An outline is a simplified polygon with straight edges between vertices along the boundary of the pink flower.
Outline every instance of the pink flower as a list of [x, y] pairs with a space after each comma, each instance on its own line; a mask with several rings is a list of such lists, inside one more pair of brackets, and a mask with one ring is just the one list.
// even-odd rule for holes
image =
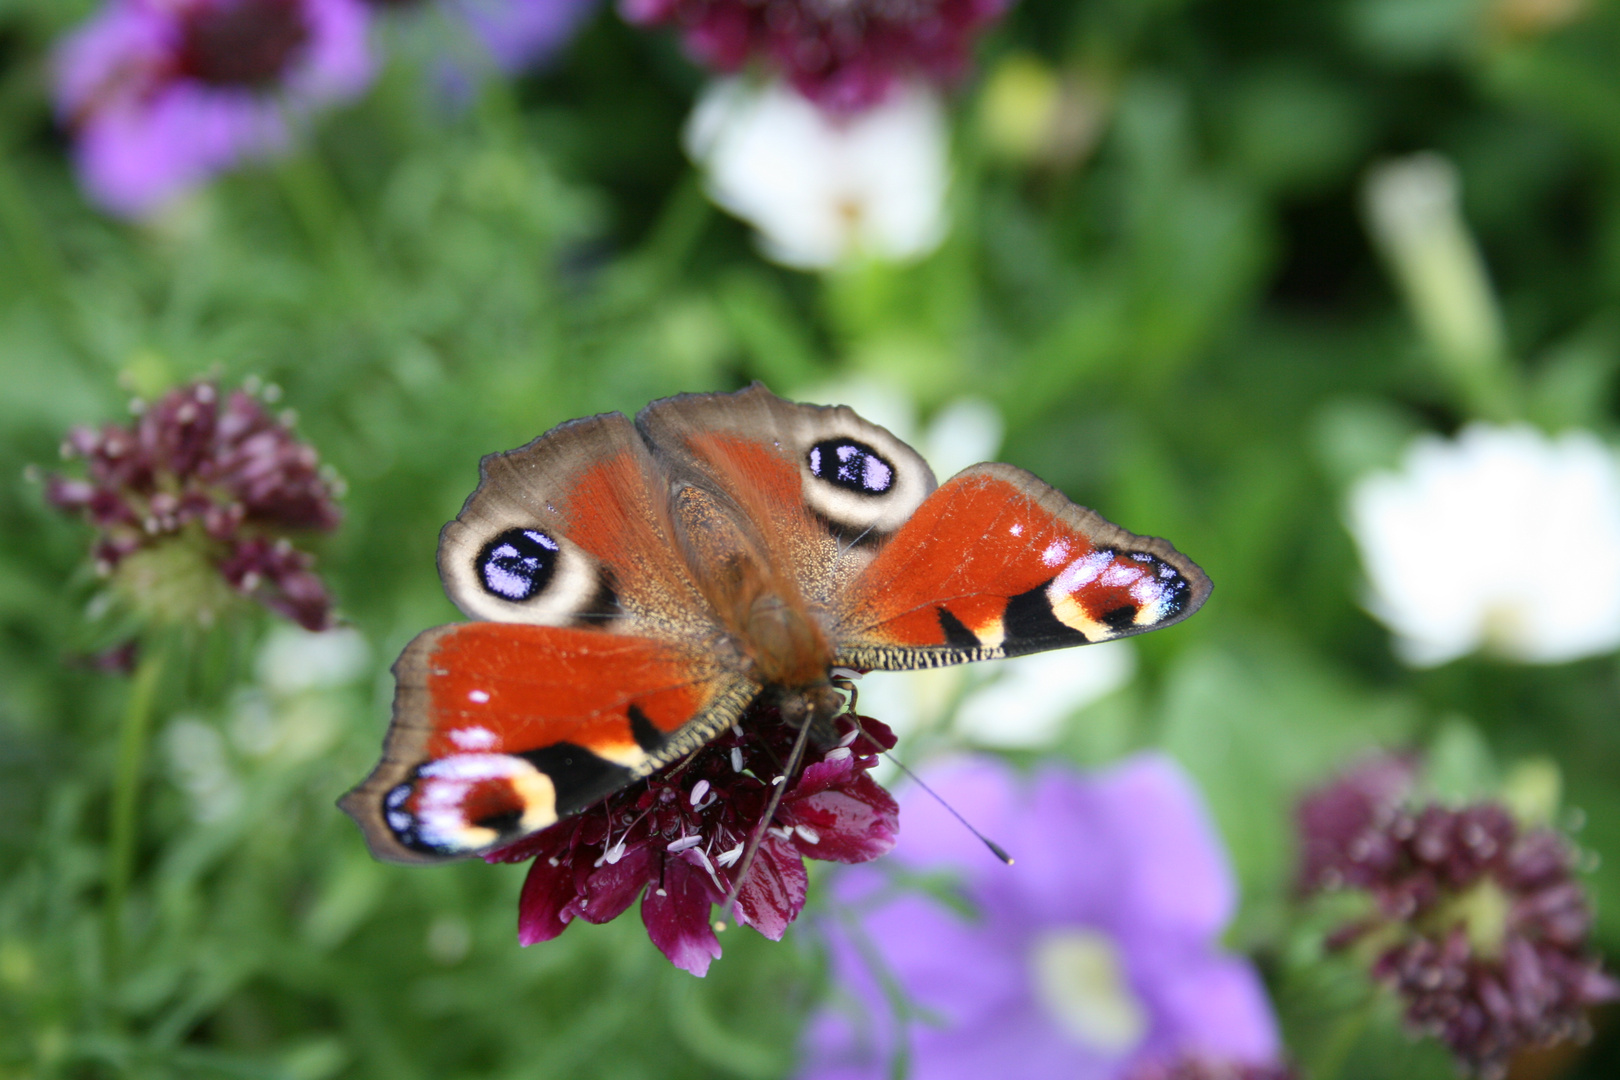
[[1444, 1041], [1463, 1065], [1485, 1077], [1501, 1077], [1514, 1052], [1584, 1035], [1588, 1007], [1620, 997], [1620, 988], [1589, 951], [1591, 916], [1582, 887], [1574, 877], [1575, 855], [1565, 839], [1547, 828], [1524, 830], [1502, 806], [1486, 802], [1458, 808], [1407, 805], [1415, 772], [1409, 760], [1378, 758], [1304, 798], [1298, 811], [1305, 862], [1302, 884], [1306, 892], [1350, 888], [1366, 891], [1376, 903], [1373, 916], [1336, 931], [1329, 942], [1339, 948], [1364, 939], [1376, 947], [1371, 973], [1403, 998], [1409, 1024]]
[[898, 77], [912, 77], [934, 82], [952, 82], [967, 70], [974, 36], [1003, 13], [1009, 0], [780, 0], [621, 0], [621, 12], [632, 24], [676, 24], [698, 61], [722, 72], [735, 72], [751, 60], [761, 60], [788, 78], [798, 91], [829, 111], [846, 113], [868, 108], [882, 100]]
[[596, 924], [613, 920], [640, 898], [642, 918], [652, 942], [677, 966], [701, 977], [722, 951], [710, 920], [710, 905], [723, 902], [735, 884], [742, 856], [778, 783], [789, 784], [737, 895], [736, 920], [777, 941], [805, 906], [807, 880], [804, 857], [851, 863], [875, 859], [895, 845], [899, 811], [892, 797], [867, 775], [877, 761], [877, 749], [893, 747], [894, 736], [878, 721], [841, 716], [836, 720], [837, 744], [818, 753], [791, 779], [779, 774], [797, 733], [771, 707], [755, 707], [741, 722], [685, 762], [623, 790], [593, 808], [485, 857], [490, 863], [534, 860], [519, 899], [519, 939], [524, 946], [555, 938], [577, 917]]
[[55, 59], [58, 114], [73, 133], [78, 169], [89, 196], [116, 215], [144, 217], [184, 191], [241, 162], [282, 153], [290, 142], [292, 126], [326, 104], [357, 95], [368, 85], [374, 69], [366, 43], [367, 15], [359, 0], [113, 0], [62, 44]]
[[309, 555], [294, 548], [285, 532], [335, 529], [340, 519], [330, 480], [321, 474], [315, 450], [296, 438], [286, 424], [271, 417], [255, 397], [238, 389], [223, 402], [213, 382], [198, 382], [175, 389], [141, 413], [133, 424], [74, 428], [63, 445], [63, 457], [85, 459], [88, 473], [83, 479], [53, 475], [47, 479], [46, 499], [60, 510], [83, 515], [99, 532], [92, 554], [103, 576], [120, 575], [137, 602], [160, 616], [186, 616], [208, 623], [219, 611], [207, 577], [189, 572], [201, 562], [234, 593], [251, 597], [312, 631], [328, 626], [330, 600]]

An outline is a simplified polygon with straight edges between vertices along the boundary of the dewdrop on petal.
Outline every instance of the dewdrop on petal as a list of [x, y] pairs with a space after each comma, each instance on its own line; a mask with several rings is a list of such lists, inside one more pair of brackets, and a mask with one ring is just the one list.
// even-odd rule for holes
[[1412, 666], [1435, 666], [1482, 648], [1498, 656], [1529, 663], [1557, 663], [1610, 652], [1620, 645], [1620, 466], [1612, 450], [1587, 431], [1570, 431], [1552, 438], [1527, 426], [1503, 427], [1474, 424], [1451, 441], [1427, 435], [1411, 444], [1398, 471], [1365, 476], [1350, 492], [1347, 517], [1369, 582], [1368, 609], [1394, 632], [1396, 652]]
[[717, 204], [756, 227], [764, 254], [775, 262], [801, 269], [824, 269], [860, 256], [897, 261], [921, 258], [939, 245], [947, 230], [944, 200], [948, 181], [946, 122], [937, 94], [917, 84], [901, 85], [871, 110], [845, 116], [825, 112], [781, 82], [759, 85], [743, 79], [729, 79], [712, 84], [699, 101], [686, 127], [687, 153], [705, 170], [707, 192]]

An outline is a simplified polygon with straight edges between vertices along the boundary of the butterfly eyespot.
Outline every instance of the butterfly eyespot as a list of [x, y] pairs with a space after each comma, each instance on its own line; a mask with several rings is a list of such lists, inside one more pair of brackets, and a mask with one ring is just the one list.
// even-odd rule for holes
[[396, 840], [406, 848], [419, 853], [438, 856], [454, 856], [476, 851], [549, 825], [557, 820], [555, 789], [549, 778], [521, 756], [485, 753], [461, 753], [428, 762], [414, 770], [410, 778], [389, 790], [383, 801], [383, 818]]
[[527, 601], [543, 590], [555, 572], [559, 553], [559, 545], [547, 534], [535, 529], [511, 529], [502, 533], [483, 547], [476, 559], [476, 566], [480, 582], [487, 592], [498, 598], [515, 602]]
[[811, 475], [844, 490], [866, 495], [884, 495], [892, 490], [897, 480], [894, 465], [870, 445], [851, 439], [828, 439], [813, 445], [808, 454], [808, 464]]

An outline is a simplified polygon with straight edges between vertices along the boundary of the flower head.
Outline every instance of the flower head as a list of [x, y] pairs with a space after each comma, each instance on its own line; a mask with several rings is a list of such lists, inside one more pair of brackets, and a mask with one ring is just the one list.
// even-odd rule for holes
[[1404, 803], [1411, 784], [1389, 781], [1411, 773], [1410, 764], [1373, 761], [1305, 798], [1298, 813], [1306, 859], [1302, 883], [1308, 891], [1353, 887], [1371, 895], [1374, 914], [1339, 931], [1329, 940], [1339, 947], [1364, 941], [1373, 955], [1372, 974], [1401, 995], [1409, 1024], [1443, 1040], [1463, 1064], [1489, 1078], [1505, 1074], [1508, 1058], [1519, 1049], [1552, 1044], [1584, 1033], [1586, 1008], [1620, 996], [1620, 985], [1603, 973], [1587, 945], [1591, 919], [1582, 889], [1574, 876], [1575, 853], [1559, 835], [1548, 829], [1523, 829], [1503, 807], [1487, 802], [1454, 809], [1432, 804], [1416, 807]]
[[[993, 1076], [1009, 1078], [1125, 1078], [1135, 1069], [1172, 1068], [1184, 1059], [1215, 1063], [1269, 1063], [1279, 1051], [1275, 1027], [1263, 989], [1248, 963], [1220, 952], [1216, 941], [1236, 905], [1232, 878], [1209, 820], [1185, 775], [1167, 759], [1146, 755], [1090, 777], [1051, 767], [1026, 781], [990, 758], [964, 761], [929, 775], [929, 784], [1017, 856], [1010, 868], [985, 857], [942, 808], [914, 793], [904, 802], [907, 829], [886, 866], [902, 872], [899, 883], [873, 869], [843, 873], [836, 888], [840, 918], [829, 930], [833, 978], [850, 1008], [824, 1011], [809, 1029], [810, 1077], [823, 1080], [885, 1077], [894, 1054], [907, 1053], [912, 1075], [924, 1080]], [[955, 883], [954, 892], [937, 887], [943, 878]]]
[[735, 885], [745, 851], [778, 784], [788, 785], [736, 896], [736, 920], [777, 941], [802, 910], [806, 896], [805, 857], [851, 863], [874, 859], [894, 846], [898, 809], [892, 797], [866, 774], [877, 762], [876, 749], [893, 747], [893, 735], [878, 721], [837, 718], [838, 744], [816, 755], [791, 778], [780, 773], [797, 733], [769, 707], [758, 708], [682, 764], [647, 778], [590, 809], [485, 857], [493, 863], [534, 859], [520, 897], [519, 938], [524, 946], [555, 938], [576, 917], [595, 924], [613, 920], [640, 897], [642, 919], [654, 944], [677, 966], [701, 977], [722, 950], [709, 919], [711, 905], [725, 900]]
[[973, 37], [1004, 12], [1008, 0], [774, 0], [770, 4], [744, 0], [620, 0], [625, 19], [637, 24], [675, 24], [682, 30], [687, 46], [703, 64], [724, 73], [736, 72], [751, 60], [760, 60], [787, 79], [799, 93], [829, 110], [848, 114], [880, 103], [899, 79], [918, 79], [940, 83], [956, 79], [967, 69]]
[[115, 580], [138, 607], [159, 619], [213, 621], [236, 594], [249, 596], [311, 630], [328, 625], [330, 600], [307, 554], [293, 547], [285, 532], [335, 529], [339, 519], [331, 481], [320, 472], [315, 451], [293, 435], [287, 424], [271, 417], [257, 398], [238, 389], [222, 401], [217, 386], [205, 380], [178, 388], [143, 410], [133, 424], [74, 428], [63, 445], [63, 456], [87, 461], [85, 478], [49, 477], [46, 499], [62, 511], [81, 514], [99, 531], [93, 553], [98, 571]]
[[1374, 474], [1360, 481], [1350, 494], [1348, 519], [1372, 587], [1368, 607], [1395, 632], [1398, 652], [1410, 663], [1426, 666], [1445, 662], [1484, 646], [1525, 663], [1558, 663], [1620, 647], [1620, 471], [1613, 452], [1590, 433], [1573, 430], [1553, 439], [1527, 427], [1494, 427], [1476, 423], [1451, 440], [1424, 436], [1410, 447], [1399, 472]]
[[373, 68], [366, 44], [366, 11], [358, 0], [113, 0], [60, 46], [56, 60], [56, 95], [60, 118], [73, 132], [80, 175], [91, 197], [112, 212], [136, 218], [151, 213], [180, 193], [241, 162], [282, 152], [290, 140], [289, 126], [324, 104], [358, 94], [369, 82]]
[[709, 195], [719, 204], [755, 227], [767, 257], [794, 268], [826, 268], [861, 254], [899, 261], [921, 257], [937, 247], [946, 232], [944, 198], [948, 180], [945, 122], [937, 96], [917, 85], [905, 86], [873, 110], [848, 118], [831, 117], [780, 83], [758, 87], [738, 78], [713, 84], [696, 107], [685, 133], [688, 152], [706, 170]]

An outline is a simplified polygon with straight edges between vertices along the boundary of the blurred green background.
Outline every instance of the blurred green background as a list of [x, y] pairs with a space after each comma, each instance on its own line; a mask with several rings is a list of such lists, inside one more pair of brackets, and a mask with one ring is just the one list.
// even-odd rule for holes
[[[907, 393], [923, 416], [965, 394], [989, 399], [1007, 420], [1002, 454], [1135, 531], [1170, 537], [1218, 583], [1213, 602], [1186, 626], [1143, 640], [1135, 683], [1076, 717], [1060, 752], [1084, 765], [1163, 745], [1203, 784], [1241, 877], [1245, 903], [1230, 943], [1255, 954], [1279, 1001], [1291, 1052], [1307, 1067], [1340, 1060], [1344, 1077], [1449, 1077], [1445, 1055], [1402, 1035], [1390, 1011], [1347, 1031], [1342, 1006], [1355, 991], [1290, 908], [1292, 799], [1368, 746], [1424, 744], [1450, 793], [1484, 794], [1546, 759], [1561, 771], [1566, 823], [1581, 817], [1602, 948], [1620, 949], [1620, 670], [1613, 656], [1549, 668], [1472, 659], [1417, 673], [1395, 662], [1384, 630], [1359, 608], [1360, 570], [1340, 509], [1350, 479], [1393, 460], [1414, 431], [1452, 432], [1471, 417], [1468, 394], [1448, 381], [1370, 243], [1359, 204], [1368, 167], [1410, 151], [1438, 150], [1458, 166], [1465, 214], [1490, 271], [1520, 383], [1509, 407], [1552, 430], [1578, 424], [1614, 436], [1620, 339], [1620, 10], [1603, 0], [1023, 0], [983, 43], [977, 74], [955, 95], [950, 238], [923, 262], [801, 275], [763, 262], [743, 225], [710, 206], [678, 146], [681, 124], [704, 78], [668, 35], [637, 32], [603, 9], [552, 68], [450, 106], [401, 47], [368, 97], [323, 118], [310, 145], [281, 163], [238, 171], [149, 228], [103, 218], [77, 192], [45, 91], [48, 45], [91, 9], [77, 0], [0, 2], [0, 854], [0, 1077], [530, 1078], [783, 1077], [821, 976], [810, 919], [776, 946], [737, 932], [706, 981], [671, 968], [631, 916], [522, 951], [514, 939], [521, 866], [409, 869], [374, 863], [332, 801], [373, 764], [393, 690], [386, 666], [417, 630], [455, 618], [433, 571], [437, 533], [474, 485], [479, 455], [519, 445], [562, 419], [760, 379], [785, 396], [860, 377]], [[126, 681], [75, 661], [97, 647], [87, 529], [48, 510], [25, 466], [53, 467], [66, 428], [126, 416], [127, 398], [208, 373], [277, 383], [307, 437], [347, 481], [344, 528], [313, 548], [366, 657], [350, 676], [289, 675], [268, 615], [232, 629], [160, 687], [120, 969], [109, 971], [101, 936], [105, 823]], [[1033, 64], [1076, 87], [1090, 127], [1063, 162], [1020, 156], [986, 87]], [[1521, 1075], [1620, 1076], [1620, 1016], [1599, 1015], [1596, 1043]]]

